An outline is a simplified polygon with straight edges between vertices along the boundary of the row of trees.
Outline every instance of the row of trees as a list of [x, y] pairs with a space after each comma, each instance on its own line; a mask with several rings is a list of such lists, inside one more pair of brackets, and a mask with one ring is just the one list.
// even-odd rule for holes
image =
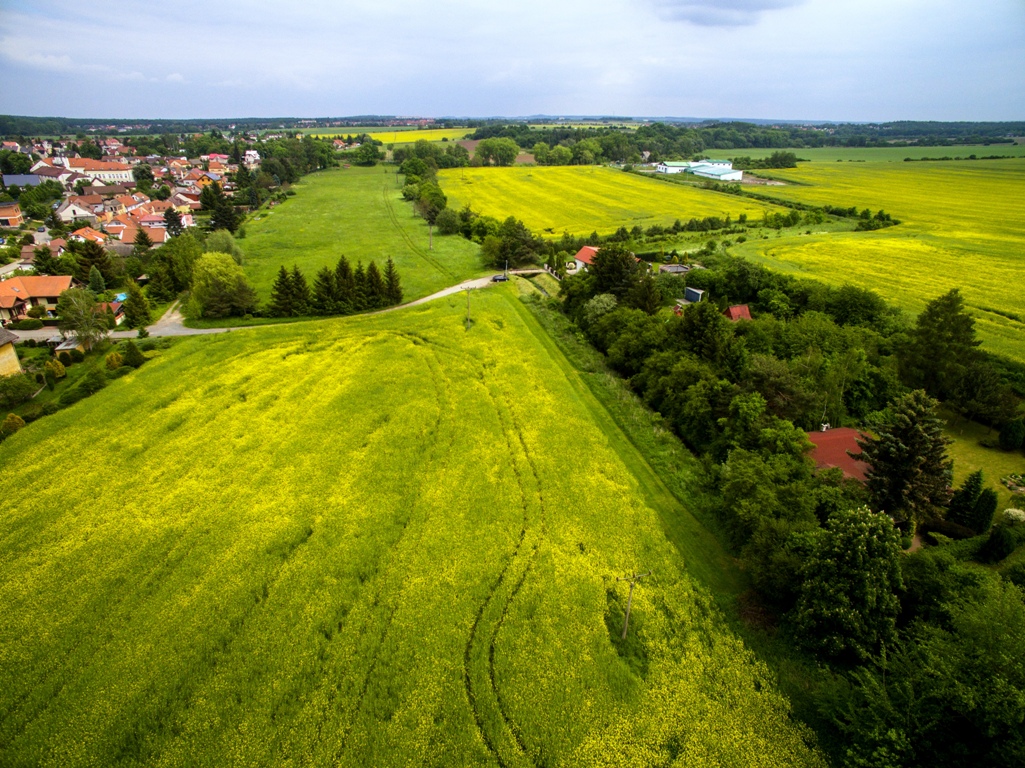
[[400, 304], [403, 298], [400, 277], [392, 259], [388, 258], [383, 274], [372, 260], [365, 270], [361, 261], [354, 270], [343, 254], [334, 268], [324, 267], [319, 270], [311, 288], [305, 276], [296, 264], [290, 272], [282, 265], [273, 287], [268, 312], [271, 316], [288, 317], [348, 314]]

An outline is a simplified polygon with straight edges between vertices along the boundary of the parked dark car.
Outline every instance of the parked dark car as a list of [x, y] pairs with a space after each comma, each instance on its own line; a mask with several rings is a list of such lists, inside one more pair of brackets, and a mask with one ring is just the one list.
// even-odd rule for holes
[[505, 282], [509, 280], [508, 276], [504, 274], [497, 274], [492, 277], [492, 282]]

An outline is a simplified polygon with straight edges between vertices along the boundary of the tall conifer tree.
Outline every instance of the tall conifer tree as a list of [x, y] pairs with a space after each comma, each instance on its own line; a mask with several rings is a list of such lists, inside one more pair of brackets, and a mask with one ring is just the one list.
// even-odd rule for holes
[[366, 274], [361, 261], [358, 263], [353, 275], [354, 290], [353, 291], [353, 307], [354, 311], [362, 311], [366, 309], [368, 305], [367, 286]]
[[386, 286], [379, 269], [374, 261], [370, 261], [366, 274], [367, 296], [368, 308], [379, 308], [386, 305]]
[[341, 255], [335, 270], [335, 300], [340, 312], [348, 314], [354, 310], [355, 284], [352, 268], [346, 257]]
[[390, 305], [402, 304], [403, 294], [399, 277], [398, 272], [391, 257], [387, 260], [384, 276], [386, 291], [386, 303]]
[[338, 314], [337, 289], [334, 271], [325, 266], [319, 270], [316, 276], [312, 290], [312, 300], [313, 308], [318, 314], [327, 315]]
[[311, 307], [311, 295], [309, 286], [305, 277], [296, 264], [294, 265], [290, 277], [292, 288], [293, 310], [293, 314], [297, 316], [309, 314]]
[[294, 312], [294, 297], [291, 277], [287, 269], [282, 264], [280, 268], [271, 292], [270, 311], [274, 316], [287, 317], [292, 316]]

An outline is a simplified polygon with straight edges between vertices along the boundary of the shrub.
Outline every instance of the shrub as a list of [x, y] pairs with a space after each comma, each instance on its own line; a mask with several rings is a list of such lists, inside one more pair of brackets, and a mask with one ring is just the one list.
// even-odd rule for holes
[[16, 414], [10, 413], [0, 425], [0, 434], [4, 437], [12, 435], [25, 426], [26, 422]]
[[79, 387], [73, 387], [63, 391], [58, 400], [59, 407], [67, 407], [85, 398], [89, 394], [85, 392]]
[[42, 328], [44, 324], [41, 320], [33, 318], [28, 318], [18, 321], [12, 322], [7, 326], [12, 330], [37, 330]]
[[55, 413], [61, 409], [58, 403], [53, 401], [49, 401], [51, 402], [44, 403], [41, 408], [41, 414], [44, 416], [51, 415]]
[[26, 424], [34, 421], [44, 416], [42, 406], [35, 405], [25, 407], [21, 415]]
[[77, 349], [72, 349], [69, 354], [71, 359], [74, 363], [82, 363], [85, 357], [82, 351]]
[[68, 352], [62, 350], [57, 356], [57, 361], [61, 363], [64, 368], [69, 367], [73, 363], [72, 359]]
[[122, 360], [122, 364], [137, 369], [145, 362], [145, 358], [137, 345], [129, 340], [125, 346], [125, 351]]
[[107, 382], [106, 376], [103, 369], [98, 366], [91, 369], [81, 381], [76, 388], [81, 389], [88, 395], [94, 394], [106, 386]]
[[122, 355], [117, 352], [111, 352], [106, 357], [105, 362], [107, 370], [113, 371], [123, 366], [124, 362]]
[[8, 408], [13, 407], [30, 398], [36, 390], [36, 386], [31, 378], [23, 374], [19, 374], [11, 376], [0, 377], [0, 408]]
[[1022, 448], [1025, 443], [1025, 422], [1021, 419], [1017, 419], [1005, 423], [1002, 427], [999, 434], [999, 443], [1001, 448], [1005, 450], [1017, 450]]
[[53, 359], [48, 361], [44, 366], [44, 368], [52, 372], [55, 378], [58, 379], [62, 378], [66, 376], [66, 369], [62, 362], [58, 359]]
[[986, 563], [995, 563], [1004, 559], [1016, 549], [1017, 541], [1012, 531], [1004, 526], [997, 526], [991, 531], [990, 535], [980, 550], [978, 556], [980, 561]]
[[138, 338], [142, 339], [149, 337], [150, 334], [146, 328], [140, 328], [138, 331]]

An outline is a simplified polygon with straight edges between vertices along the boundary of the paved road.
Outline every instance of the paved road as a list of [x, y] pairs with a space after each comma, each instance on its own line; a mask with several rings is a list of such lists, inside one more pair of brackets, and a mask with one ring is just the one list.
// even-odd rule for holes
[[[158, 321], [147, 328], [151, 337], [168, 337], [206, 335], [228, 332], [232, 328], [189, 328], [184, 325], [184, 319], [176, 301]], [[384, 309], [372, 314], [396, 311], [407, 307], [416, 306], [466, 290], [483, 288], [493, 284], [492, 275], [461, 282], [420, 299]], [[12, 331], [21, 339], [45, 340], [60, 334], [54, 327], [31, 331]], [[115, 339], [137, 338], [137, 330], [113, 331], [108, 337]], [[510, 274], [537, 274], [543, 270], [510, 270]]]

